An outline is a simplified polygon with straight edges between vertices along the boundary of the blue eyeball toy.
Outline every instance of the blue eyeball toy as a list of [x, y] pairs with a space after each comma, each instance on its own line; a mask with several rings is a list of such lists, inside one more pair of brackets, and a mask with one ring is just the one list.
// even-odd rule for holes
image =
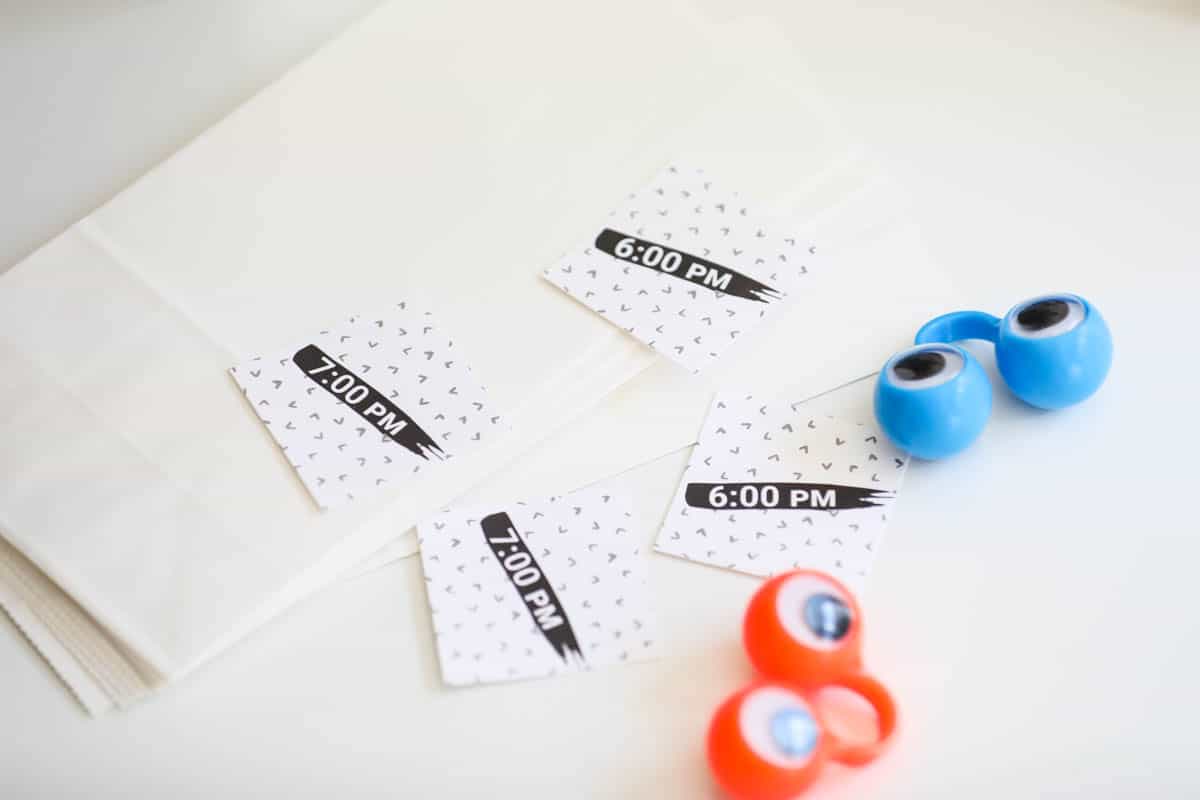
[[1013, 308], [1000, 323], [995, 345], [998, 368], [1009, 388], [1026, 403], [1044, 409], [1061, 409], [1085, 400], [1098, 390], [1105, 379], [1111, 365], [1112, 343], [1109, 329], [1098, 311], [1081, 297], [1073, 295], [1054, 295], [1032, 299]]
[[880, 373], [875, 392], [876, 416], [885, 434], [901, 449], [917, 457], [930, 460], [945, 457], [963, 449], [976, 439], [986, 424], [991, 408], [991, 389], [987, 376], [979, 362], [964, 349], [949, 344], [923, 344], [892, 356]]
[[980, 311], [953, 312], [936, 318], [922, 326], [915, 338], [916, 347], [892, 356], [880, 372], [875, 393], [875, 415], [884, 432], [898, 447], [919, 458], [936, 459], [957, 453], [971, 444], [984, 428], [991, 409], [991, 385], [981, 365], [967, 351], [950, 343], [967, 339], [981, 339], [994, 343], [998, 368], [1006, 383], [1020, 399], [1039, 408], [1058, 409], [1080, 402], [1094, 393], [1106, 378], [1111, 362], [1112, 346], [1110, 332], [1098, 311], [1079, 295], [1061, 294], [1035, 298], [1016, 305], [1002, 320]]

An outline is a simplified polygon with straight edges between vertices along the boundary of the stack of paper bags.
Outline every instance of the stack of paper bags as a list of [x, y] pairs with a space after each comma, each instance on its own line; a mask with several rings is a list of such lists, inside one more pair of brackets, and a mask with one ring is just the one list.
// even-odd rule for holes
[[[715, 382], [753, 376], [820, 390], [868, 372], [930, 304], [908, 229], [863, 200], [864, 177], [839, 136], [780, 69], [787, 64], [766, 26], [749, 21], [717, 34], [676, 8], [626, 2], [587, 12], [543, 2], [521, 9], [450, 3], [420, 9], [386, 4], [105, 205], [0, 277], [0, 603], [91, 711], [122, 706], [184, 675], [327, 582], [369, 563], [412, 552], [409, 528], [557, 431], [573, 457], [563, 475], [580, 484], [692, 442]], [[592, 229], [608, 208], [665, 164], [681, 159], [698, 164], [829, 236], [828, 270], [747, 359], [698, 378], [670, 364], [543, 280], [541, 271]], [[395, 488], [332, 510], [319, 509], [226, 370], [344, 317], [405, 299], [436, 310], [507, 421], [507, 430], [477, 450]], [[491, 35], [501, 22], [522, 12], [537, 29], [578, 33], [510, 41]], [[618, 455], [590, 460], [598, 442], [615, 436], [629, 445]]]

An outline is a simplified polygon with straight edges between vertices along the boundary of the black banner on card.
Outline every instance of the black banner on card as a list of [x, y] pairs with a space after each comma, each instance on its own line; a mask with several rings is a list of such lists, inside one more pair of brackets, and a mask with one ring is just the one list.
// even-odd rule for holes
[[509, 580], [516, 589], [537, 627], [562, 660], [567, 663], [571, 654], [583, 661], [583, 656], [568, 618], [551, 585], [507, 514], [500, 512], [485, 517], [480, 523], [485, 539]]
[[882, 505], [895, 496], [893, 492], [862, 487], [831, 484], [758, 482], [754, 483], [689, 483], [685, 490], [685, 502], [689, 507], [722, 510], [839, 510], [869, 508]]
[[596, 248], [616, 258], [690, 282], [700, 286], [752, 301], [765, 302], [779, 299], [783, 295], [771, 287], [736, 271], [700, 257], [669, 247], [606, 228], [594, 239]]
[[309, 344], [295, 353], [292, 360], [309, 379], [341, 401], [381, 433], [421, 458], [428, 460], [430, 454], [442, 457], [444, 453], [437, 443], [409, 416], [384, 395], [315, 345]]

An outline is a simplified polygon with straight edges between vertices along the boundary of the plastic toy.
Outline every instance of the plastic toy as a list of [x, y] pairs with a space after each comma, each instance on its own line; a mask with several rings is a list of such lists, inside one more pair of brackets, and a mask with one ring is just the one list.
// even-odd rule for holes
[[[716, 781], [735, 800], [785, 800], [807, 789], [829, 760], [857, 766], [875, 759], [896, 728], [896, 705], [884, 686], [861, 670], [861, 613], [852, 595], [838, 581], [823, 573], [801, 570], [774, 577], [763, 585], [753, 597], [746, 612], [743, 630], [745, 650], [763, 678], [733, 694], [717, 709], [708, 731], [708, 760]], [[815, 698], [824, 690], [844, 689], [866, 701], [876, 713], [877, 736], [866, 740], [842, 738]]]
[[960, 311], [938, 316], [921, 327], [914, 340], [916, 346], [892, 356], [881, 370], [875, 390], [875, 413], [881, 428], [898, 447], [919, 458], [937, 459], [959, 452], [972, 443], [983, 430], [991, 410], [991, 383], [978, 361], [966, 350], [952, 342], [978, 338], [994, 344], [998, 369], [1009, 388], [1026, 403], [1044, 409], [1059, 409], [1078, 403], [1092, 395], [1102, 385], [1111, 365], [1112, 347], [1110, 332], [1100, 313], [1083, 298], [1069, 293], [1037, 297], [1016, 305], [1001, 319], [981, 311]]

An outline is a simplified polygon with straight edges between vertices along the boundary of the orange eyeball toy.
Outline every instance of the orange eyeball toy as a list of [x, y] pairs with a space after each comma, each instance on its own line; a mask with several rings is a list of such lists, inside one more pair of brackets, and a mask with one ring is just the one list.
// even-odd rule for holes
[[[708, 737], [708, 760], [718, 783], [736, 800], [787, 800], [807, 788], [830, 759], [849, 765], [862, 765], [877, 757], [896, 728], [897, 713], [887, 688], [861, 671], [861, 613], [852, 595], [835, 579], [821, 573], [802, 570], [775, 577], [763, 585], [751, 600], [744, 621], [744, 642], [750, 659], [767, 680], [754, 683], [725, 700], [712, 719]], [[848, 734], [846, 726], [821, 700], [825, 693], [852, 694], [869, 706], [875, 718], [875, 734], [864, 737]]]
[[859, 671], [861, 667], [861, 612], [852, 594], [833, 578], [818, 572], [801, 570], [780, 575], [767, 581], [751, 599], [744, 619], [743, 638], [746, 651], [755, 668], [766, 678], [809, 685], [827, 683], [838, 676]]
[[727, 699], [717, 711], [710, 726], [708, 741], [708, 757], [712, 771], [724, 790], [740, 800], [772, 800], [792, 797], [804, 790], [814, 780], [828, 758], [830, 745], [816, 713], [805, 697], [795, 690], [781, 685], [759, 683], [748, 686]]

